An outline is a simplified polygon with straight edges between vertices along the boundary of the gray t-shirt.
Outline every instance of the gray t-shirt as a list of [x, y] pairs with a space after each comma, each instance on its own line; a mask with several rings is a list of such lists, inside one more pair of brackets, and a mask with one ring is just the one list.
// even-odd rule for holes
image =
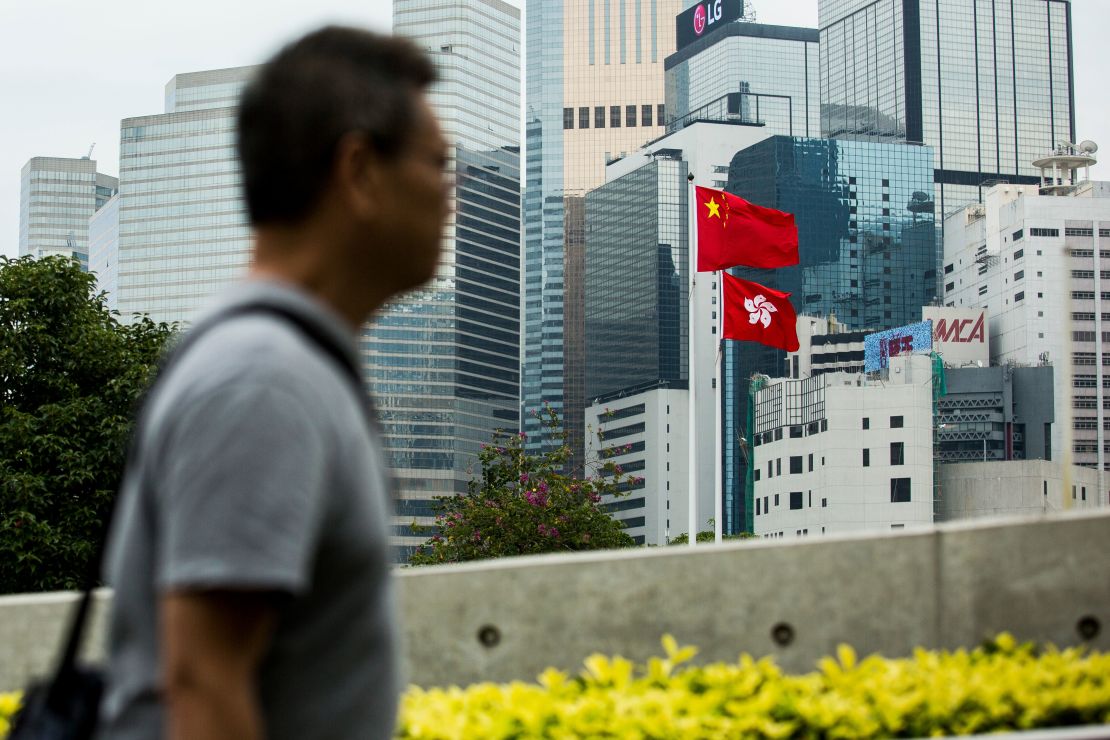
[[267, 738], [389, 738], [393, 732], [399, 687], [393, 593], [388, 562], [388, 480], [376, 432], [367, 424], [360, 404], [365, 402], [339, 364], [287, 318], [253, 311], [220, 318], [238, 304], [268, 302], [298, 313], [354, 355], [354, 333], [338, 316], [308, 296], [280, 283], [253, 280], [236, 288], [194, 326], [198, 328], [216, 320], [172, 363], [149, 400], [137, 458], [126, 474], [106, 556], [106, 573], [115, 593], [110, 629], [108, 688], [102, 706], [102, 737], [134, 739], [163, 737], [166, 723], [161, 701], [157, 606], [160, 596], [172, 590], [222, 589], [281, 592], [278, 625], [257, 679]]

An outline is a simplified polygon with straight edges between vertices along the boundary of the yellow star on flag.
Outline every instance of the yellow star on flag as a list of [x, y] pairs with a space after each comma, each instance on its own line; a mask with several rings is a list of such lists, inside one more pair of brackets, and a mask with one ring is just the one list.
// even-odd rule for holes
[[704, 204], [709, 210], [708, 217], [715, 217], [720, 218], [720, 214], [719, 210], [720, 206], [715, 201], [715, 199], [711, 198], [712, 199]]

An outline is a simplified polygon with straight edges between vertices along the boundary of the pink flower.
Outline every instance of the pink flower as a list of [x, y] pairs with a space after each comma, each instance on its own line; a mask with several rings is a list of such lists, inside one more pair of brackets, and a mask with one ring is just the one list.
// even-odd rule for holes
[[538, 489], [540, 493], [548, 493], [548, 486], [546, 481], [541, 480], [538, 484]]
[[519, 478], [519, 482], [522, 484], [526, 483], [529, 479], [529, 475], [526, 473], [522, 473]]

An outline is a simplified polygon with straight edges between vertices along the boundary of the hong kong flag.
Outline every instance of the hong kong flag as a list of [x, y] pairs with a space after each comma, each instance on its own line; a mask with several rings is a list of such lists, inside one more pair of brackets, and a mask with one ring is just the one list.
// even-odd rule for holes
[[724, 313], [723, 339], [752, 341], [790, 351], [796, 351], [800, 347], [796, 327], [796, 315], [789, 298], [790, 294], [771, 289], [754, 282], [744, 280], [722, 272]]
[[740, 265], [762, 268], [776, 268], [798, 264], [798, 233], [793, 214], [754, 205], [739, 197], [725, 192], [699, 186], [695, 188], [697, 207], [697, 271], [702, 272], [721, 270]]

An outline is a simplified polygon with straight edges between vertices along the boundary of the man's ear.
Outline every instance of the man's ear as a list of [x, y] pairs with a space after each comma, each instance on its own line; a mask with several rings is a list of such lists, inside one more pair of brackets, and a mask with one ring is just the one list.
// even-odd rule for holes
[[336, 148], [334, 174], [335, 183], [339, 194], [354, 214], [365, 219], [374, 218], [380, 205], [379, 188], [381, 175], [378, 156], [369, 145], [365, 135], [358, 132], [349, 132], [342, 136]]

